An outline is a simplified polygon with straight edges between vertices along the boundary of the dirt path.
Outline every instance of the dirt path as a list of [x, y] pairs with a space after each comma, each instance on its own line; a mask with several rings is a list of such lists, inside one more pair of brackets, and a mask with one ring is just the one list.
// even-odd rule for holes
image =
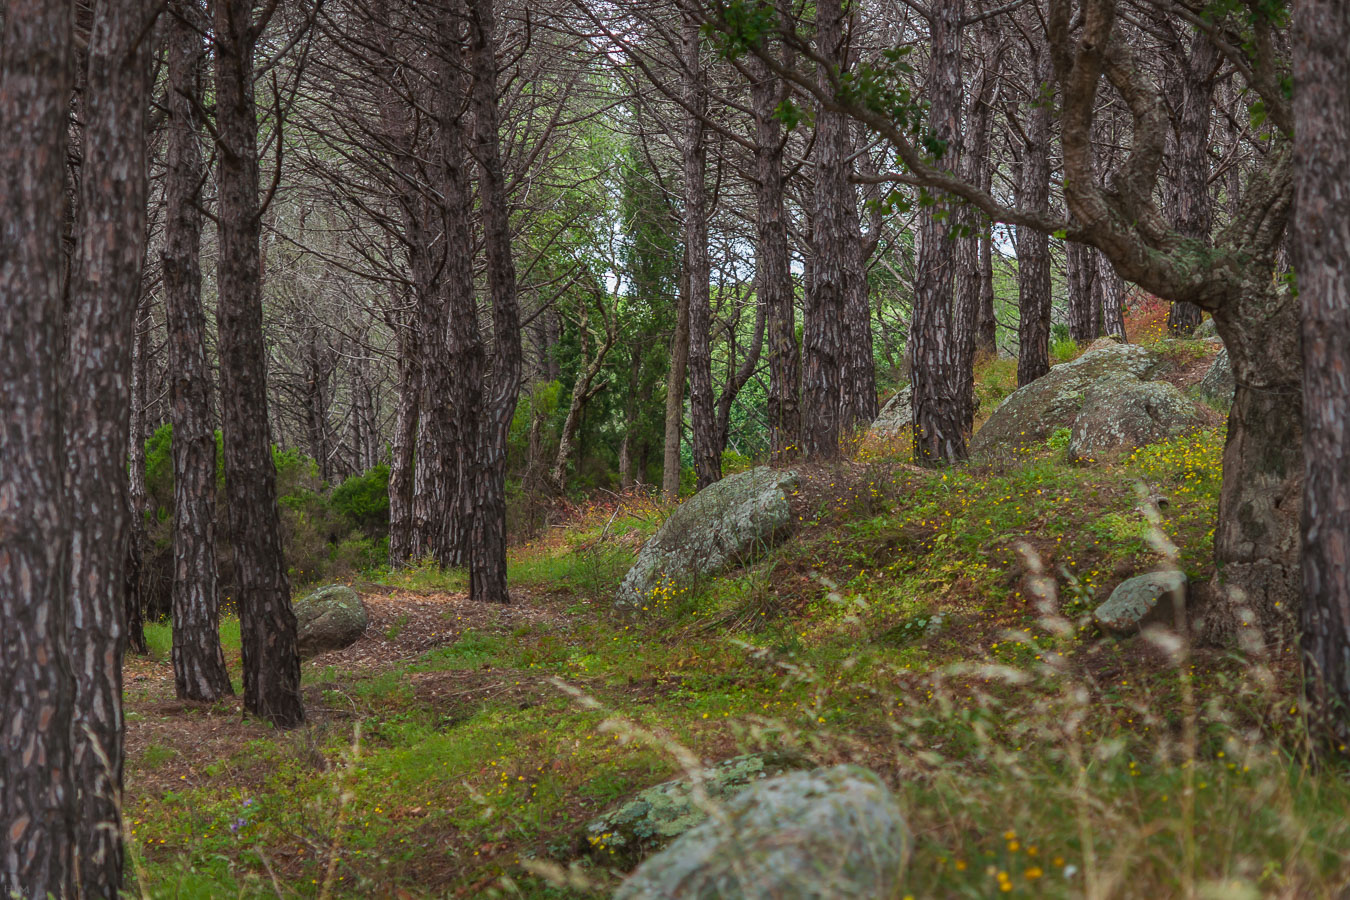
[[[417, 659], [431, 649], [452, 645], [468, 632], [507, 633], [523, 625], [559, 621], [559, 613], [534, 606], [523, 592], [515, 591], [513, 605], [499, 606], [471, 602], [465, 594], [424, 593], [364, 585], [360, 590], [370, 616], [366, 634], [346, 649], [321, 654], [304, 662], [306, 708], [313, 725], [354, 716], [358, 710], [327, 705], [326, 692], [345, 685], [350, 676], [368, 677]], [[129, 656], [124, 667], [127, 756], [134, 762], [128, 780], [129, 794], [157, 794], [222, 773], [220, 766], [228, 767], [233, 780], [250, 782], [249, 772], [232, 770], [228, 762], [248, 741], [279, 737], [271, 727], [243, 715], [241, 697], [227, 698], [213, 705], [188, 703], [176, 699], [170, 661]], [[475, 700], [474, 694], [501, 689], [492, 676], [467, 679], [482, 684], [450, 686], [448, 672], [433, 678], [413, 678], [417, 692], [448, 693]], [[295, 733], [290, 740], [307, 741], [305, 734]], [[237, 673], [237, 658], [230, 665]]]

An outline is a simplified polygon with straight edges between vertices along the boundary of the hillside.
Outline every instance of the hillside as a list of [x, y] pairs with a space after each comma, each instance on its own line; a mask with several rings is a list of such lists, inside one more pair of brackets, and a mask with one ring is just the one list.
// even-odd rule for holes
[[[284, 734], [241, 716], [237, 701], [202, 709], [174, 702], [166, 626], [151, 627], [152, 658], [128, 663], [128, 817], [134, 829], [133, 866], [147, 896], [587, 897], [613, 888], [633, 856], [583, 832], [587, 822], [635, 792], [680, 775], [686, 749], [706, 765], [750, 752], [804, 766], [850, 761], [872, 768], [899, 794], [917, 841], [904, 886], [914, 897], [1055, 896], [1331, 896], [1350, 879], [1350, 788], [1336, 772], [1312, 772], [1302, 762], [1296, 659], [1289, 649], [1218, 654], [1159, 639], [1101, 637], [1088, 615], [1124, 577], [1175, 562], [1197, 583], [1208, 578], [1223, 434], [1210, 428], [1090, 466], [1068, 464], [1059, 435], [1000, 462], [934, 472], [907, 463], [907, 439], [862, 441], [848, 462], [802, 468], [794, 536], [750, 566], [662, 593], [635, 617], [612, 610], [612, 594], [641, 544], [668, 512], [640, 494], [598, 500], [511, 557], [512, 606], [470, 604], [460, 577], [420, 567], [359, 582], [372, 623], [358, 643], [304, 664], [308, 727]], [[987, 411], [1008, 388], [1003, 363], [985, 368], [979, 388]], [[1156, 530], [1140, 510], [1141, 489], [1160, 509]], [[239, 641], [224, 637], [235, 673]]]

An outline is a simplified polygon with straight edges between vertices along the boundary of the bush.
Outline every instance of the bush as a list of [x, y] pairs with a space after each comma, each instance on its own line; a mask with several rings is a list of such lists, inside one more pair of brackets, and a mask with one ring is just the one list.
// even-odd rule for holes
[[370, 538], [377, 540], [388, 533], [389, 521], [389, 497], [388, 492], [389, 466], [380, 464], [364, 473], [347, 478], [331, 492], [331, 502], [335, 511], [349, 520]]

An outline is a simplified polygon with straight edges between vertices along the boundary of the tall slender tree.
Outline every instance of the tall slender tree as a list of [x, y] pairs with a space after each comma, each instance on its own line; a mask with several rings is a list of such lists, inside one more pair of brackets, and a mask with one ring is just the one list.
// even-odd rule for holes
[[210, 409], [210, 380], [206, 351], [206, 326], [201, 297], [200, 243], [201, 239], [201, 189], [207, 176], [200, 149], [201, 83], [205, 61], [205, 46], [202, 37], [203, 11], [198, 0], [179, 0], [171, 11], [166, 31], [168, 57], [167, 142], [165, 185], [167, 207], [161, 263], [164, 286], [174, 480], [172, 615], [173, 638], [172, 658], [177, 696], [181, 699], [208, 702], [233, 693], [219, 637], [219, 589], [216, 553], [216, 444]]
[[147, 0], [100, 0], [94, 5], [88, 55], [78, 222], [78, 257], [71, 283], [64, 385], [64, 425], [68, 503], [81, 512], [72, 518], [69, 602], [74, 615], [71, 637], [76, 690], [73, 735], [79, 838], [77, 846], [81, 890], [88, 896], [113, 896], [120, 887], [123, 863], [121, 801], [123, 768], [122, 661], [126, 646], [125, 603], [130, 507], [127, 464], [133, 335], [146, 241], [147, 182], [145, 129], [153, 42], [146, 37], [155, 4]]
[[[1172, 205], [1177, 231], [1184, 236], [1204, 241], [1209, 239], [1213, 219], [1210, 192], [1210, 135], [1215, 82], [1222, 60], [1219, 50], [1204, 31], [1196, 31], [1184, 49], [1180, 46], [1183, 39], [1178, 36], [1173, 56], [1180, 64], [1169, 71], [1171, 79], [1179, 88], [1180, 99], [1178, 112], [1174, 118], [1175, 162], [1170, 184]], [[1169, 333], [1183, 336], [1191, 334], [1202, 319], [1202, 310], [1192, 303], [1178, 302], [1169, 307], [1168, 326]]]
[[770, 450], [775, 461], [790, 461], [798, 452], [801, 424], [798, 392], [800, 357], [796, 334], [795, 289], [792, 281], [784, 195], [784, 139], [782, 125], [776, 113], [788, 96], [786, 83], [768, 69], [758, 55], [747, 59], [755, 132], [756, 257], [755, 262], [756, 291], [768, 314], [769, 382], [767, 405]]
[[[851, 150], [849, 117], [823, 102], [817, 107], [814, 153], [814, 183], [810, 236], [812, 267], [804, 320], [802, 426], [804, 452], [814, 458], [833, 458], [839, 454], [841, 433], [841, 396], [844, 367], [844, 318], [848, 284], [850, 259], [847, 193], [853, 190], [848, 180], [848, 162]], [[841, 0], [822, 0], [816, 4], [816, 52], [821, 61], [818, 77], [822, 90], [833, 93], [847, 65], [847, 14]]]
[[285, 728], [304, 722], [295, 617], [290, 604], [290, 587], [281, 544], [274, 463], [272, 458], [266, 385], [266, 350], [263, 342], [260, 244], [261, 226], [257, 115], [254, 92], [254, 57], [257, 40], [276, 4], [270, 4], [255, 21], [255, 0], [211, 0], [213, 14], [216, 128], [219, 146], [217, 169], [218, 217], [218, 315], [224, 467], [241, 630], [245, 709]]
[[[1049, 342], [1052, 306], [1049, 237], [1044, 230], [1026, 226], [1018, 226], [1016, 236], [1019, 306], [1019, 334], [1018, 385], [1025, 386], [1049, 371]], [[1034, 37], [1031, 44], [1032, 95], [1022, 155], [1019, 205], [1037, 214], [1049, 211], [1051, 115], [1051, 100], [1046, 94], [1052, 89], [1052, 73], [1048, 50]]]
[[473, 82], [471, 99], [474, 116], [473, 155], [478, 165], [480, 206], [483, 224], [488, 290], [492, 305], [493, 347], [490, 362], [491, 381], [485, 391], [472, 493], [474, 512], [471, 546], [471, 596], [480, 601], [509, 603], [506, 575], [506, 456], [510, 426], [518, 399], [522, 375], [518, 289], [512, 249], [509, 202], [500, 151], [495, 0], [469, 0], [469, 59]]
[[69, 580], [70, 517], [63, 487], [60, 396], [62, 247], [60, 215], [64, 191], [68, 102], [72, 83], [72, 4], [66, 0], [34, 0], [6, 5], [0, 56], [0, 120], [4, 151], [0, 153], [0, 377], [0, 571], [0, 745], [0, 896], [74, 897], [76, 828], [71, 740], [74, 682], [69, 655]]
[[718, 447], [712, 379], [712, 341], [711, 276], [708, 242], [709, 197], [706, 183], [707, 137], [704, 121], [708, 113], [708, 100], [702, 56], [700, 22], [692, 12], [682, 13], [681, 37], [682, 85], [681, 103], [685, 108], [685, 125], [679, 149], [683, 168], [684, 206], [684, 287], [688, 291], [689, 331], [688, 370], [692, 448], [697, 487], [701, 490], [721, 478], [721, 461]]
[[[921, 209], [918, 229], [914, 311], [911, 327], [911, 382], [913, 386], [914, 458], [918, 464], [933, 466], [957, 462], [967, 455], [958, 340], [953, 304], [955, 264], [948, 236], [950, 225], [934, 206]], [[963, 0], [933, 3], [927, 11], [931, 44], [926, 86], [930, 104], [928, 124], [934, 139], [945, 147], [942, 164], [951, 168], [959, 156], [962, 82], [962, 35], [966, 4]]]

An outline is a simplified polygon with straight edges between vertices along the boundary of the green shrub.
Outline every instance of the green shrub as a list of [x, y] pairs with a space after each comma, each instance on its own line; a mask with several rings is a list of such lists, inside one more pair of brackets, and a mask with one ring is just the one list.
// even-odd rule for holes
[[1071, 361], [1079, 355], [1079, 349], [1077, 343], [1071, 339], [1057, 340], [1052, 343], [1051, 349], [1051, 353], [1055, 360], [1061, 363]]
[[330, 500], [335, 511], [348, 519], [371, 539], [377, 539], [387, 533], [389, 524], [389, 497], [388, 492], [389, 466], [380, 464], [364, 473], [349, 477], [333, 489]]

